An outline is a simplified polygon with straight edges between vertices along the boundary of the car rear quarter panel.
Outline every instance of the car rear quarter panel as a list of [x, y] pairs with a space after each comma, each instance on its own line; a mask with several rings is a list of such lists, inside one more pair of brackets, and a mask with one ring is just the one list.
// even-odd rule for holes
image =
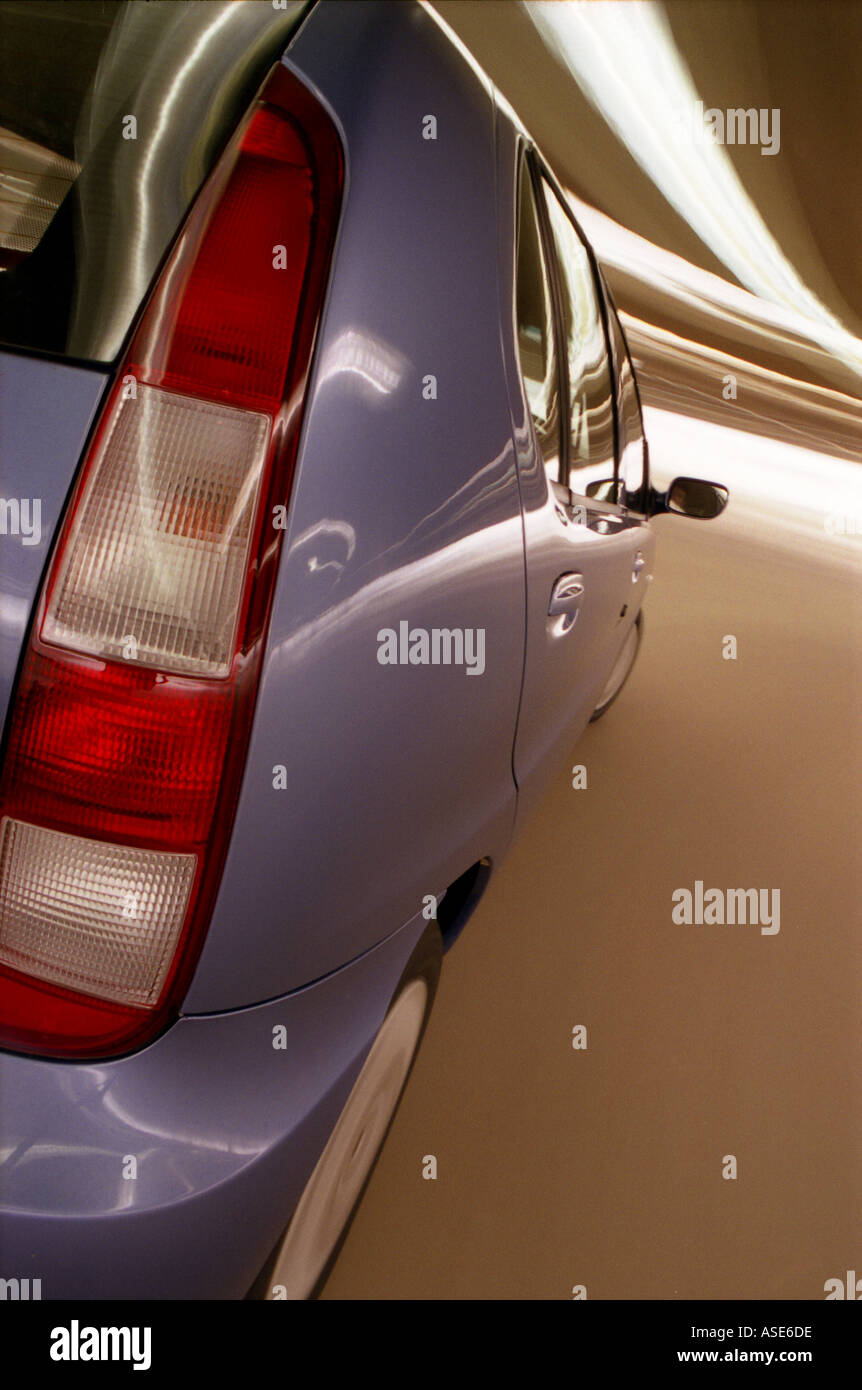
[[[493, 102], [490, 90], [418, 5], [335, 4], [313, 9], [285, 59], [328, 105], [344, 137], [347, 183], [328, 299], [319, 337], [246, 772], [227, 863], [211, 927], [183, 1009], [192, 1013], [234, 1008], [276, 996], [332, 971], [396, 929], [480, 856], [501, 854], [510, 837], [516, 803], [511, 761], [524, 654], [524, 574], [522, 524], [510, 415], [500, 345]], [[485, 629], [485, 673], [470, 677], [463, 666], [382, 666], [377, 660], [379, 630], [410, 626]], [[436, 139], [422, 138], [428, 115], [436, 117]], [[274, 788], [276, 767], [284, 767], [285, 788]]]
[[40, 1279], [43, 1299], [243, 1299], [286, 1224], [344, 1104], [412, 952], [428, 924], [420, 915], [379, 947], [322, 982], [283, 999], [224, 1015], [181, 1020], [140, 1053], [112, 1061], [65, 1065], [46, 1059], [0, 1054], [3, 1153], [0, 1267], [3, 1277]]

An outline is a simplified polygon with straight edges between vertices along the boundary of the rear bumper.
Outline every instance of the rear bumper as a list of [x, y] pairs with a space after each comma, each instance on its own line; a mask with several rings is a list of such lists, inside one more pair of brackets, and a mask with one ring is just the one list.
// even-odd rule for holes
[[269, 1003], [231, 1013], [184, 1018], [142, 1052], [109, 1063], [66, 1063], [9, 1055], [0, 1056], [0, 1279], [40, 1279], [42, 1299], [232, 1299], [244, 1297], [287, 1221], [336, 1120], [425, 923], [420, 915], [377, 947], [321, 981]]

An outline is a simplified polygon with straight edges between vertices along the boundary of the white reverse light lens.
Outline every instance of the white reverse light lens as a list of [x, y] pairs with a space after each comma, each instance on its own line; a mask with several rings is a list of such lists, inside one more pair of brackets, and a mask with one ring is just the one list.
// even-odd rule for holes
[[64, 551], [42, 631], [46, 642], [107, 658], [122, 658], [164, 670], [204, 676], [227, 676], [230, 667], [271, 420], [265, 415], [136, 384], [136, 397], [119, 400], [80, 501]]
[[0, 962], [28, 975], [107, 1000], [147, 1008], [155, 1007], [173, 959], [195, 873], [196, 857], [114, 845], [37, 827], [6, 817], [0, 823]]

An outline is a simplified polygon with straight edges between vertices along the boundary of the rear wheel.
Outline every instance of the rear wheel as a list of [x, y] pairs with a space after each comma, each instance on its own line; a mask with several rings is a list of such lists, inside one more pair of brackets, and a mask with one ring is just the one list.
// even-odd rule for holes
[[315, 1297], [320, 1292], [340, 1250], [382, 1148], [419, 1047], [433, 1001], [442, 959], [441, 936], [436, 924], [431, 924], [413, 953], [385, 1017], [326, 1146], [304, 1190], [285, 1233], [251, 1291], [250, 1298], [301, 1300]]
[[609, 676], [599, 701], [589, 721], [594, 723], [609, 709], [624, 687], [636, 660], [642, 638], [643, 616], [641, 610], [631, 626]]

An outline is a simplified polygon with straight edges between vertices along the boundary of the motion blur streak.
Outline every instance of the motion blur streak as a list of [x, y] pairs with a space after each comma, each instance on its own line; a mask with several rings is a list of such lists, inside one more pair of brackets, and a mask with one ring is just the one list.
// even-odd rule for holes
[[857, 370], [862, 369], [862, 346], [809, 290], [780, 249], [742, 185], [724, 148], [713, 143], [690, 140], [685, 133], [696, 119], [698, 94], [675, 43], [666, 17], [658, 6], [629, 3], [602, 5], [575, 3], [563, 5], [543, 1], [529, 7], [529, 13], [550, 47], [563, 58], [580, 87], [666, 198], [743, 285], [772, 303], [792, 307], [809, 322], [809, 335]]
[[[862, 487], [858, 467], [862, 434], [862, 405], [858, 398], [862, 345], [806, 288], [782, 254], [742, 186], [723, 147], [679, 138], [682, 121], [694, 111], [698, 96], [660, 6], [640, 4], [547, 4], [542, 2], [527, 9], [549, 47], [565, 61], [582, 90], [656, 185], [745, 289], [636, 234], [570, 192], [569, 199], [624, 305], [637, 312], [622, 313], [647, 408], [647, 424], [657, 485], [686, 470], [695, 456], [702, 476], [723, 476], [735, 500], [723, 525], [763, 535], [763, 523], [794, 532], [793, 542], [840, 566], [855, 561], [862, 516]], [[722, 396], [721, 382], [732, 383], [732, 396]]]
[[[633, 355], [636, 359], [642, 388], [652, 403], [702, 417], [729, 428], [770, 435], [791, 444], [812, 447], [822, 452], [827, 441], [832, 455], [858, 463], [862, 404], [851, 396], [760, 365], [681, 336], [623, 312], [622, 319]], [[733, 377], [739, 395], [734, 412], [727, 411], [727, 402], [716, 390], [716, 383]]]
[[654, 454], [661, 464], [654, 470], [656, 486], [664, 486], [695, 458], [704, 477], [720, 471], [736, 504], [722, 521], [722, 527], [751, 539], [761, 551], [791, 546], [797, 563], [803, 549], [807, 558], [845, 571], [852, 562], [860, 578], [859, 536], [862, 532], [862, 481], [857, 464], [838, 459], [821, 449], [790, 446], [784, 441], [753, 433], [742, 433], [727, 426], [647, 406], [644, 416]]
[[810, 321], [792, 305], [776, 305], [644, 238], [569, 192], [570, 205], [596, 250], [622, 306], [668, 328], [684, 324], [688, 335], [696, 329], [700, 342], [750, 351], [752, 359], [767, 365], [792, 363], [794, 377], [842, 387], [856, 396], [860, 385], [860, 372], [838, 360], [829, 349], [812, 340]]

